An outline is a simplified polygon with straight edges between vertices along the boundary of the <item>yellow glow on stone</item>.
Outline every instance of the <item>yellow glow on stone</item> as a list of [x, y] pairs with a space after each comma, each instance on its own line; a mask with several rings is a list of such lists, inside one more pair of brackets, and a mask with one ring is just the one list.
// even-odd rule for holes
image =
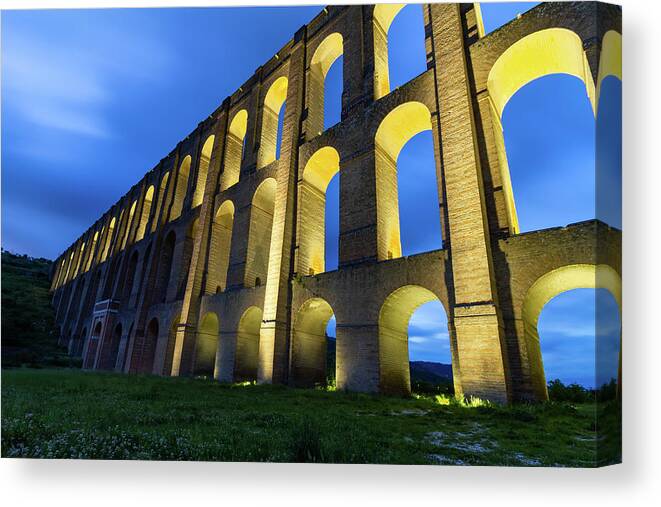
[[595, 87], [580, 37], [572, 31], [561, 28], [550, 28], [533, 33], [521, 39], [508, 48], [498, 59], [489, 73], [487, 84], [489, 95], [500, 118], [508, 101], [522, 87], [537, 78], [552, 74], [569, 74], [581, 79], [585, 84], [587, 93], [594, 111], [595, 101]]

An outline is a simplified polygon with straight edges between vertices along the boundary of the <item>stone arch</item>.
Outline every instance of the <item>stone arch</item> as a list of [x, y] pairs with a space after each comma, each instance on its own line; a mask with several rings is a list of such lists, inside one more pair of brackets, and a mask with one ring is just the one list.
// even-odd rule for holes
[[266, 94], [263, 105], [262, 112], [262, 127], [257, 168], [261, 168], [269, 164], [277, 159], [276, 155], [277, 151], [279, 116], [282, 108], [286, 100], [288, 85], [288, 79], [283, 76], [274, 81]]
[[143, 203], [141, 216], [140, 221], [136, 235], [136, 242], [137, 242], [143, 239], [146, 231], [151, 211], [154, 194], [154, 187], [152, 184], [146, 191]]
[[[421, 305], [435, 300], [442, 303], [439, 297], [430, 290], [418, 285], [406, 285], [395, 290], [386, 298], [380, 310], [378, 321], [379, 365], [379, 385], [380, 391], [387, 394], [408, 395], [411, 391], [408, 338], [408, 325], [413, 314]], [[457, 388], [458, 382], [455, 377], [455, 392], [462, 392]]]
[[126, 273], [124, 280], [123, 292], [122, 300], [123, 304], [129, 306], [135, 280], [135, 278], [139, 261], [139, 254], [136, 250], [131, 256], [128, 265]]
[[325, 218], [326, 190], [331, 180], [339, 171], [339, 154], [335, 148], [327, 146], [316, 151], [307, 162], [303, 170], [302, 178], [299, 182], [299, 228], [298, 235], [299, 243], [297, 272], [303, 275], [317, 274], [326, 271], [325, 260]]
[[148, 373], [152, 373], [154, 368], [154, 362], [159, 333], [159, 324], [158, 319], [153, 317], [147, 326], [144, 339], [139, 372]]
[[309, 78], [308, 83], [308, 129], [313, 136], [320, 134], [324, 131], [325, 82], [329, 70], [336, 60], [343, 55], [343, 39], [341, 33], [335, 32], [328, 35], [317, 47], [310, 62]]
[[122, 242], [121, 249], [122, 251], [126, 247], [130, 234], [131, 229], [134, 215], [137, 204], [137, 200], [134, 200], [130, 207], [129, 212], [126, 223], [126, 227], [124, 235]]
[[195, 348], [195, 357], [193, 369], [193, 374], [213, 378], [219, 338], [219, 319], [215, 312], [208, 312], [202, 318], [198, 326], [196, 343]]
[[186, 231], [181, 259], [181, 262], [175, 267], [177, 275], [177, 288], [176, 299], [182, 299], [185, 293], [187, 280], [192, 259], [195, 241], [199, 234], [199, 217], [197, 217], [191, 221], [189, 226]]
[[274, 211], [276, 188], [276, 181], [272, 178], [266, 178], [259, 186], [255, 192], [252, 200], [250, 218], [244, 285], [248, 287], [252, 287], [265, 284], [267, 279]]
[[116, 221], [116, 217], [113, 217], [110, 222], [109, 225], [103, 250], [101, 259], [101, 263], [106, 261], [110, 247], [114, 233]]
[[262, 311], [259, 307], [251, 306], [243, 314], [239, 322], [236, 341], [236, 347], [234, 371], [234, 380], [239, 382], [244, 381], [256, 380], [258, 372], [260, 331], [262, 320]]
[[549, 28], [532, 33], [518, 40], [501, 54], [490, 69], [487, 80], [493, 127], [499, 164], [501, 169], [501, 178], [510, 232], [516, 235], [519, 231], [519, 226], [506, 151], [502, 123], [503, 112], [508, 102], [519, 89], [538, 78], [554, 74], [567, 74], [576, 77], [583, 81], [594, 113], [596, 107], [595, 96], [595, 85], [581, 39], [575, 32], [564, 28]]
[[197, 180], [193, 197], [192, 206], [193, 208], [202, 204], [204, 194], [206, 185], [207, 177], [215, 139], [215, 135], [210, 135], [205, 142], [200, 153], [200, 158], [198, 168]]
[[171, 208], [170, 221], [178, 219], [181, 215], [187, 192], [191, 163], [191, 156], [187, 155], [181, 163], [178, 170], [173, 202]]
[[296, 315], [293, 326], [292, 334], [290, 380], [293, 385], [301, 387], [311, 387], [319, 384], [326, 385], [327, 349], [327, 342], [326, 329], [329, 321], [334, 313], [328, 302], [321, 298], [314, 297], [308, 300], [301, 306]]
[[373, 12], [374, 52], [374, 96], [375, 100], [382, 98], [390, 92], [388, 51], [388, 32], [392, 23], [397, 15], [407, 4], [376, 4]]
[[156, 282], [154, 292], [154, 302], [165, 302], [167, 297], [167, 292], [171, 275], [175, 244], [176, 244], [176, 235], [174, 231], [170, 231], [165, 240], [161, 249], [159, 262], [158, 264]]
[[207, 289], [207, 293], [215, 293], [225, 290], [227, 282], [233, 226], [234, 221], [235, 207], [231, 200], [225, 200], [218, 209], [212, 224], [211, 243], [209, 250]]
[[80, 272], [81, 265], [83, 265], [83, 261], [82, 260], [85, 253], [86, 243], [87, 242], [83, 241], [80, 246], [78, 250], [78, 253], [76, 263], [76, 267], [74, 272], [72, 278], [76, 278]]
[[375, 136], [375, 160], [377, 212], [378, 216], [377, 235], [378, 261], [402, 257], [402, 253], [399, 218], [399, 206], [397, 176], [397, 160], [400, 152], [407, 142], [417, 134], [431, 129], [431, 114], [427, 106], [419, 102], [408, 102], [398, 106], [388, 113], [381, 122]]
[[612, 294], [620, 309], [620, 316], [622, 305], [622, 293], [621, 278], [618, 272], [610, 266], [603, 264], [575, 264], [561, 267], [553, 270], [543, 275], [536, 280], [527, 291], [523, 301], [522, 314], [523, 331], [529, 364], [532, 385], [535, 396], [538, 400], [548, 400], [548, 395], [537, 325], [542, 310], [549, 301], [560, 294], [570, 290], [583, 288], [594, 289], [606, 289]]
[[93, 262], [94, 258], [95, 251], [97, 244], [99, 235], [99, 231], [98, 230], [94, 233], [90, 248], [90, 252], [89, 254], [87, 263], [85, 268], [85, 272], [87, 272], [90, 268]]
[[224, 167], [221, 179], [221, 191], [225, 190], [235, 184], [239, 181], [241, 164], [244, 154], [244, 147], [247, 128], [248, 113], [245, 109], [241, 109], [234, 116], [229, 126], [226, 141]]
[[163, 176], [160, 183], [159, 188], [158, 196], [155, 209], [154, 216], [151, 227], [151, 231], [154, 232], [159, 225], [159, 214], [162, 204], [165, 200], [166, 193], [167, 189], [167, 185], [169, 178], [169, 172], [166, 172]]
[[622, 35], [614, 30], [609, 30], [604, 35], [602, 39], [596, 91], [596, 99], [595, 108], [598, 108], [602, 82], [606, 77], [611, 76], [615, 77], [621, 81], [622, 79]]

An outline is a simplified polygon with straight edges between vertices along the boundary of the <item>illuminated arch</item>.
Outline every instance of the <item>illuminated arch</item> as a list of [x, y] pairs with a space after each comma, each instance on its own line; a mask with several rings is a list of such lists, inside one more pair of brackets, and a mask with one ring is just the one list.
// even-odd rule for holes
[[79, 249], [76, 264], [76, 268], [73, 275], [73, 278], [76, 278], [80, 272], [80, 268], [83, 263], [83, 257], [85, 253], [86, 242], [83, 241]]
[[288, 81], [286, 77], [282, 76], [276, 80], [270, 87], [265, 97], [262, 112], [262, 126], [258, 162], [257, 166], [260, 168], [265, 166], [276, 160], [278, 133], [279, 115], [286, 98], [288, 85]]
[[293, 326], [291, 360], [291, 381], [295, 386], [304, 387], [311, 387], [318, 384], [326, 385], [327, 345], [326, 331], [328, 323], [334, 313], [331, 307], [323, 298], [313, 298], [306, 301], [297, 312]]
[[519, 227], [506, 152], [502, 124], [502, 114], [508, 102], [517, 91], [527, 84], [538, 78], [553, 74], [567, 74], [576, 77], [584, 82], [593, 111], [596, 111], [595, 86], [581, 39], [576, 33], [564, 28], [550, 28], [527, 35], [510, 46], [494, 63], [487, 78], [487, 86], [492, 113], [493, 126], [499, 163], [501, 170], [502, 185], [511, 234], [519, 233]]
[[235, 208], [231, 200], [226, 200], [219, 207], [212, 225], [211, 240], [208, 263], [209, 263], [207, 285], [207, 293], [215, 293], [225, 290], [226, 286], [230, 255]]
[[208, 312], [203, 317], [198, 327], [195, 349], [195, 358], [193, 374], [209, 377], [213, 377], [219, 336], [219, 323], [218, 316], [213, 312]]
[[393, 20], [406, 4], [378, 4], [374, 7], [373, 18], [374, 44], [374, 97], [376, 101], [390, 92], [388, 54], [388, 33]]
[[236, 348], [234, 374], [234, 381], [257, 380], [259, 352], [259, 345], [260, 331], [262, 319], [262, 310], [254, 306], [247, 309], [243, 314], [239, 322], [236, 343]]
[[241, 164], [243, 157], [244, 144], [247, 128], [248, 113], [244, 108], [235, 114], [230, 124], [226, 141], [224, 167], [221, 179], [221, 192], [239, 182]]
[[137, 203], [137, 200], [134, 200], [130, 208], [126, 223], [126, 227], [121, 247], [122, 251], [127, 244], [128, 238], [129, 238], [134, 216]]
[[622, 294], [621, 277], [613, 268], [607, 265], [577, 264], [562, 267], [549, 272], [537, 279], [527, 291], [523, 302], [522, 313], [523, 329], [530, 366], [531, 378], [536, 397], [542, 400], [548, 399], [548, 395], [537, 326], [540, 314], [545, 305], [552, 299], [562, 293], [570, 290], [583, 288], [592, 289], [606, 289], [612, 294], [620, 309], [621, 316]]
[[319, 45], [311, 58], [308, 85], [308, 128], [312, 134], [320, 134], [324, 129], [324, 109], [325, 101], [324, 90], [325, 80], [329, 70], [333, 64], [343, 53], [343, 39], [340, 33], [335, 32], [327, 36]]
[[424, 131], [431, 130], [431, 115], [429, 109], [423, 104], [419, 102], [407, 102], [393, 109], [382, 121], [376, 133], [375, 139], [376, 191], [378, 222], [377, 229], [378, 251], [378, 259], [383, 260], [402, 257], [402, 252], [400, 235], [397, 178], [397, 160], [402, 149], [407, 142], [417, 134]]
[[299, 246], [297, 271], [304, 275], [317, 274], [325, 271], [325, 214], [326, 190], [331, 180], [339, 171], [340, 154], [332, 147], [323, 147], [315, 152], [305, 165], [299, 187]]
[[90, 248], [90, 254], [89, 252], [87, 263], [84, 271], [87, 272], [90, 268], [93, 262], [98, 239], [99, 235], [99, 231], [98, 230], [94, 233]]
[[113, 217], [110, 222], [108, 229], [105, 243], [104, 248], [102, 253], [101, 262], [104, 262], [107, 258], [107, 257], [112, 240], [114, 232], [115, 227], [116, 219], [117, 218]]
[[[380, 391], [387, 394], [409, 395], [411, 390], [409, 359], [408, 328], [409, 322], [413, 314], [421, 305], [433, 301], [439, 301], [438, 297], [428, 289], [415, 285], [406, 285], [395, 290], [386, 298], [380, 310], [378, 323], [379, 329], [379, 353]], [[455, 386], [455, 392], [460, 392], [457, 380]]]
[[605, 78], [612, 75], [622, 81], [622, 38], [621, 34], [612, 30], [607, 31], [602, 40], [596, 94], [596, 106], [598, 106], [602, 83]]
[[152, 220], [151, 231], [154, 232], [159, 224], [159, 212], [163, 202], [164, 202], [167, 189], [167, 185], [169, 177], [169, 172], [166, 172], [163, 176], [160, 183], [159, 187], [159, 191], [154, 215], [154, 219]]
[[196, 184], [193, 198], [192, 207], [194, 208], [202, 203], [205, 190], [207, 177], [215, 138], [216, 136], [212, 135], [207, 138], [201, 150]]
[[244, 283], [247, 288], [266, 284], [270, 251], [276, 188], [276, 181], [272, 178], [268, 178], [259, 185], [253, 197], [251, 206], [247, 256]]
[[146, 231], [151, 211], [154, 194], [154, 187], [152, 184], [146, 191], [143, 203], [141, 216], [140, 221], [136, 235], [136, 242], [137, 242], [143, 239]]
[[175, 220], [180, 217], [183, 209], [183, 205], [186, 197], [191, 163], [191, 156], [187, 155], [180, 165], [177, 177], [173, 204], [171, 210], [170, 221]]

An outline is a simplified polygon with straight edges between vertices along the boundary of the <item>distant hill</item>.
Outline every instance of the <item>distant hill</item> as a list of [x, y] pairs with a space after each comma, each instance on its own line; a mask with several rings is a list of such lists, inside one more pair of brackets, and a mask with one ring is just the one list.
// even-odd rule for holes
[[7, 367], [27, 365], [32, 367], [49, 366], [69, 366], [71, 361], [66, 354], [66, 349], [57, 345], [57, 335], [55, 331], [54, 312], [51, 305], [49, 273], [52, 261], [41, 258], [32, 258], [25, 255], [18, 255], [3, 250], [1, 254], [1, 271], [2, 283], [1, 306], [1, 329], [2, 339], [1, 348], [2, 366]]
[[[452, 365], [426, 361], [411, 361], [410, 365], [411, 385], [413, 390], [417, 392], [430, 393], [438, 393], [453, 394]], [[335, 365], [336, 358], [335, 354], [336, 340], [331, 337], [327, 337], [327, 378], [334, 379], [335, 375]]]

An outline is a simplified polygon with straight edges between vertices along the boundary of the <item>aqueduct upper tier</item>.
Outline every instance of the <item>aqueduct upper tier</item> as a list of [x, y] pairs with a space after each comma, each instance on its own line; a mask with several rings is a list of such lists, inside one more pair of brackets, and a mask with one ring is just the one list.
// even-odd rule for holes
[[[324, 381], [326, 323], [334, 314], [337, 324], [337, 387], [368, 392], [409, 393], [407, 320], [419, 305], [437, 298], [447, 311], [455, 391], [502, 402], [547, 397], [536, 324], [542, 306], [559, 292], [578, 287], [604, 287], [620, 301], [621, 233], [595, 220], [520, 235], [501, 125], [503, 108], [518, 89], [540, 76], [564, 72], [582, 80], [595, 112], [601, 83], [606, 76], [621, 77], [621, 8], [592, 2], [542, 4], [487, 36], [476, 4], [423, 4], [427, 71], [392, 91], [388, 79], [388, 29], [403, 5], [330, 6], [311, 21], [134, 186], [56, 260], [51, 282], [61, 339], [72, 355], [82, 356], [84, 368], [172, 375], [212, 375], [220, 381], [254, 380], [308, 386]], [[441, 249], [403, 258], [397, 201], [397, 158], [405, 142], [423, 130], [432, 132], [443, 244]], [[340, 204], [339, 269], [324, 271], [324, 207], [328, 182], [339, 172]], [[330, 66], [342, 55], [343, 82], [340, 123], [324, 131], [324, 81]]]

